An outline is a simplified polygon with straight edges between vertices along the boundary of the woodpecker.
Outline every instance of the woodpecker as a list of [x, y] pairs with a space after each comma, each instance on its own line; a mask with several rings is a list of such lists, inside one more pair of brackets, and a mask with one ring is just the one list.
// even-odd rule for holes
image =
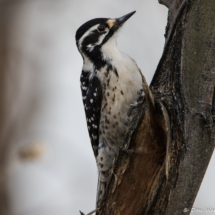
[[116, 19], [108, 18], [98, 18], [88, 21], [79, 28], [76, 33], [76, 45], [83, 59], [83, 66], [80, 80], [81, 84], [82, 96], [86, 117], [87, 125], [91, 142], [97, 165], [98, 171], [97, 206], [98, 207], [104, 195], [115, 159], [117, 157], [123, 138], [131, 120], [131, 118], [127, 116], [130, 106], [137, 97], [137, 92], [141, 89], [144, 78], [135, 61], [126, 54], [123, 53], [118, 50], [116, 41], [117, 33], [122, 26], [136, 11], [135, 11]]

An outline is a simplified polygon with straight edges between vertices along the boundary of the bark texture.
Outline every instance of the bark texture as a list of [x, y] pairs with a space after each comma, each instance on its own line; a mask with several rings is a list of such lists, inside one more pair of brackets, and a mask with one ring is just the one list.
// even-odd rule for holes
[[168, 22], [166, 32], [166, 41], [163, 55], [160, 61], [150, 86], [153, 97], [145, 88], [147, 95], [139, 100], [139, 104], [133, 112], [134, 119], [125, 139], [114, 168], [112, 177], [98, 213], [100, 215], [133, 215], [142, 214], [146, 215], [159, 214], [172, 215], [189, 214], [201, 184], [214, 149], [214, 122], [213, 118], [215, 110], [214, 82], [215, 72], [215, 0], [190, 0], [186, 1], [178, 0], [159, 0], [169, 8]]

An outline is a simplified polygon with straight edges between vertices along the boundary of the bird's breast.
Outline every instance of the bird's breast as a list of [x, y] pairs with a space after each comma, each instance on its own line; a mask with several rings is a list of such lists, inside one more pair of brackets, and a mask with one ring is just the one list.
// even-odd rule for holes
[[133, 60], [129, 58], [123, 59], [118, 59], [118, 62], [113, 60], [111, 65], [108, 65], [99, 71], [99, 75], [102, 85], [102, 92], [103, 96], [101, 109], [101, 113], [99, 134], [100, 138], [104, 139], [109, 145], [118, 149], [124, 136], [126, 129], [131, 119], [126, 116], [130, 108], [130, 106], [137, 97], [137, 91], [141, 89], [142, 85], [142, 77], [138, 68], [136, 64]]

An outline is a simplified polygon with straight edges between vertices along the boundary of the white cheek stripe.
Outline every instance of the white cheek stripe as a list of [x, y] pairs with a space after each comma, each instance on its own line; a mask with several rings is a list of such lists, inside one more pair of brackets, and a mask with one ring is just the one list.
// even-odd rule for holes
[[89, 29], [89, 30], [85, 32], [83, 36], [79, 39], [79, 44], [78, 42], [79, 46], [80, 48], [81, 46], [81, 45], [85, 37], [90, 35], [91, 34], [93, 30], [98, 29], [96, 28], [100, 25], [98, 24], [93, 26]]
[[96, 45], [100, 45], [105, 37], [108, 33], [108, 31], [104, 34], [102, 34], [99, 38], [99, 40], [96, 44], [95, 42]]
[[87, 46], [90, 52], [93, 50], [96, 45], [100, 45], [103, 41], [103, 40], [108, 33], [108, 30], [106, 33], [101, 35], [99, 38], [98, 42], [94, 44], [90, 44]]

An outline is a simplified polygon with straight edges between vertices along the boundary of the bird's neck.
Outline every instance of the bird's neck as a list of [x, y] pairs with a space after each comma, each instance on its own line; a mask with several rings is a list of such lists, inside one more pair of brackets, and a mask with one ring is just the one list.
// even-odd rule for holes
[[86, 72], [93, 72], [95, 69], [95, 67], [93, 63], [90, 59], [91, 58], [87, 57], [88, 56], [84, 54], [82, 55], [83, 57], [83, 66], [82, 70], [84, 70]]
[[118, 49], [117, 47], [116, 40], [113, 38], [108, 41], [98, 50], [95, 49], [94, 51], [84, 54], [83, 53], [84, 65], [83, 70], [93, 71], [94, 69], [99, 70], [103, 67], [104, 67], [108, 64], [112, 64], [113, 61], [117, 61], [115, 60], [121, 58], [121, 53]]
[[108, 40], [101, 48], [101, 52], [104, 60], [107, 61], [111, 61], [121, 55], [121, 54], [117, 47], [117, 42], [115, 38], [112, 38]]

